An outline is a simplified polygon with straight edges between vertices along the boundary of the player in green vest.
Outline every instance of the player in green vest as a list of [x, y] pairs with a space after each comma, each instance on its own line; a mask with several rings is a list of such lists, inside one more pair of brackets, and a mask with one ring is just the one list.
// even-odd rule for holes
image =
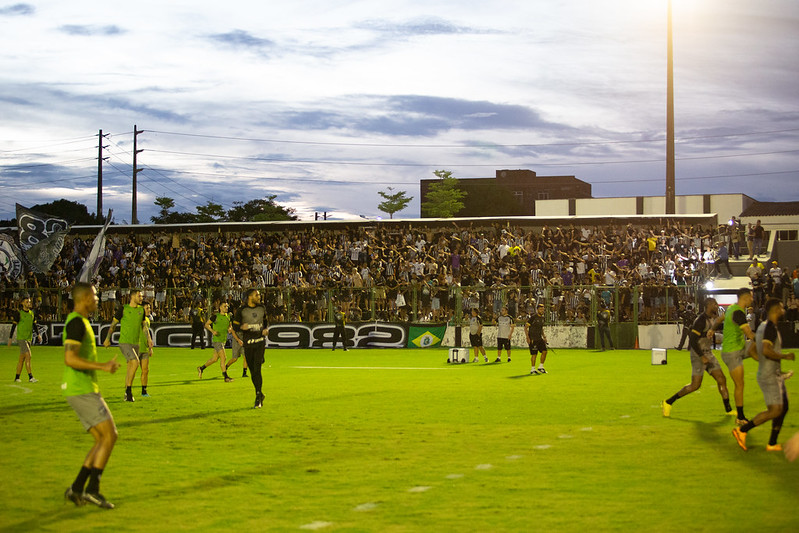
[[144, 302], [142, 306], [144, 311], [144, 320], [142, 326], [142, 330], [139, 341], [139, 352], [141, 371], [140, 377], [141, 383], [141, 397], [150, 397], [147, 390], [149, 371], [149, 361], [153, 354], [153, 341], [150, 332], [150, 324], [151, 306], [150, 302]]
[[134, 401], [132, 394], [132, 383], [140, 363], [141, 357], [139, 353], [139, 340], [143, 330], [144, 318], [144, 310], [142, 306], [143, 296], [140, 289], [130, 289], [129, 303], [118, 309], [103, 344], [107, 349], [111, 343], [111, 339], [117, 324], [120, 324], [119, 347], [127, 362], [127, 369], [125, 381], [125, 401], [130, 402]]
[[72, 485], [65, 492], [65, 498], [80, 506], [87, 502], [106, 509], [113, 509], [114, 505], [106, 500], [99, 491], [101, 476], [115, 444], [118, 434], [113, 418], [106, 403], [100, 394], [96, 376], [97, 370], [113, 373], [121, 366], [115, 357], [104, 363], [97, 362], [96, 341], [88, 316], [97, 310], [98, 299], [94, 287], [88, 283], [77, 282], [72, 290], [74, 310], [66, 319], [63, 336], [66, 366], [63, 377], [62, 389], [67, 401], [77, 414], [86, 431], [90, 432], [96, 441], [86, 457], [81, 469]]
[[[24, 364], [28, 373], [30, 383], [35, 383], [39, 380], [33, 377], [31, 365], [31, 345], [33, 338], [33, 333], [37, 327], [34, 313], [32, 310], [32, 302], [30, 296], [25, 296], [21, 302], [21, 306], [16, 317], [12, 315], [12, 326], [9, 335], [8, 346], [11, 345], [13, 336], [16, 329], [17, 342], [20, 350], [18, 363], [16, 369], [15, 382], [21, 382], [20, 377]], [[40, 343], [41, 341], [41, 335], [37, 335]]]
[[746, 308], [752, 304], [752, 291], [748, 288], [742, 288], [737, 291], [737, 302], [729, 306], [726, 311], [723, 324], [722, 358], [727, 366], [731, 377], [734, 383], [734, 399], [737, 411], [736, 425], [740, 426], [745, 424], [749, 421], [745, 416], [743, 407], [744, 385], [744, 376], [743, 359], [751, 355], [757, 360], [756, 354], [751, 353], [754, 346], [753, 342], [747, 343], [747, 339], [752, 342], [755, 337], [746, 318]]
[[198, 377], [202, 379], [204, 369], [208, 368], [217, 361], [220, 361], [220, 366], [225, 382], [231, 382], [234, 380], [228, 376], [227, 371], [225, 345], [229, 332], [232, 332], [231, 322], [231, 318], [228, 312], [228, 303], [223, 302], [218, 305], [218, 313], [214, 314], [205, 322], [204, 326], [212, 335], [212, 344], [214, 351], [213, 356], [201, 366], [197, 367]]

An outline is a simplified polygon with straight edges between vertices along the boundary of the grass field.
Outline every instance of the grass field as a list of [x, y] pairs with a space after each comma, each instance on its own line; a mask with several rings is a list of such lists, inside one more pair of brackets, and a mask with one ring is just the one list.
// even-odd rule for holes
[[[799, 463], [788, 463], [782, 454], [764, 451], [771, 425], [756, 427], [749, 436], [750, 451], [741, 451], [730, 434], [734, 419], [725, 415], [712, 379], [706, 377], [702, 390], [676, 402], [671, 419], [662, 418], [658, 403], [689, 381], [688, 352], [672, 352], [667, 366], [651, 366], [649, 352], [557, 350], [547, 359], [548, 376], [529, 376], [529, 355], [516, 349], [513, 363], [446, 365], [446, 350], [268, 350], [264, 372], [267, 397], [263, 410], [251, 410], [254, 393], [249, 379], [241, 379], [240, 363], [230, 371], [236, 381], [225, 384], [213, 367], [198, 381], [195, 368], [211, 354], [210, 350], [157, 349], [151, 364], [150, 397], [123, 403], [123, 372], [100, 375], [100, 387], [114, 415], [120, 436], [102, 481], [102, 493], [118, 507], [111, 511], [65, 504], [63, 497], [92, 442], [60, 394], [63, 348], [34, 347], [34, 372], [40, 383], [12, 383], [17, 347], [0, 347], [4, 381], [0, 386], [2, 531], [298, 531], [572, 531], [587, 530], [664, 531], [799, 531]], [[756, 363], [746, 361], [747, 415], [754, 416], [764, 405], [755, 381]], [[781, 442], [799, 429], [799, 413], [788, 412]], [[799, 378], [788, 382], [790, 401], [797, 405]], [[99, 350], [103, 361], [118, 349]]]

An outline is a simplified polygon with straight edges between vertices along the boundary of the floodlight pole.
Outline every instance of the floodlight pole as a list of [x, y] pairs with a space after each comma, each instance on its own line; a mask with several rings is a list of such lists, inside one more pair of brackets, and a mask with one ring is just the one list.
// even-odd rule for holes
[[667, 31], [667, 132], [666, 155], [666, 180], [665, 203], [665, 214], [675, 214], [675, 139], [674, 116], [673, 60], [672, 4], [671, 0], [668, 0]]

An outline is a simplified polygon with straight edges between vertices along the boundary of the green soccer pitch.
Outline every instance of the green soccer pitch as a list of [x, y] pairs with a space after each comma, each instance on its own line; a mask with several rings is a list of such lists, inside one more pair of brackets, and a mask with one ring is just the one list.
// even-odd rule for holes
[[[157, 349], [151, 363], [149, 398], [140, 398], [137, 374], [133, 404], [123, 402], [124, 366], [114, 375], [100, 373], [100, 386], [118, 425], [119, 439], [103, 476], [101, 492], [118, 507], [110, 511], [64, 502], [63, 492], [72, 482], [92, 441], [60, 394], [63, 348], [34, 346], [34, 374], [40, 383], [12, 383], [18, 348], [3, 346], [0, 414], [2, 429], [0, 531], [286, 531], [309, 530], [334, 531], [799, 531], [799, 463], [788, 463], [782, 453], [765, 451], [771, 423], [750, 432], [748, 453], [739, 448], [731, 434], [735, 417], [726, 416], [713, 379], [706, 375], [702, 389], [676, 402], [670, 419], [663, 418], [658, 404], [690, 380], [688, 352], [671, 352], [667, 366], [651, 366], [649, 351], [556, 350], [547, 357], [547, 375], [531, 376], [527, 350], [515, 349], [512, 363], [446, 365], [446, 350], [268, 350], [264, 373], [266, 400], [262, 410], [252, 410], [254, 394], [250, 380], [241, 378], [241, 362], [231, 369], [232, 383], [223, 383], [216, 365], [199, 380], [194, 369], [211, 355], [211, 350]], [[765, 407], [755, 380], [756, 362], [746, 360], [746, 414], [751, 417]], [[799, 430], [799, 411], [788, 412], [780, 443]], [[787, 382], [791, 404], [798, 405], [799, 378]], [[117, 348], [99, 349], [101, 361], [119, 353]]]

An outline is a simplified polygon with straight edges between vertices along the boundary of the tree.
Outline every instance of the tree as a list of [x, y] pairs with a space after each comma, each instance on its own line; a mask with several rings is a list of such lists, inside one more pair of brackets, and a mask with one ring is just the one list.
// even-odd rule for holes
[[393, 187], [387, 187], [388, 191], [378, 191], [378, 194], [385, 200], [378, 205], [379, 210], [389, 214], [391, 219], [393, 219], [393, 214], [406, 208], [413, 198], [406, 195], [406, 191], [399, 191], [393, 194]]
[[197, 211], [196, 220], [198, 222], [212, 222], [227, 221], [227, 214], [222, 205], [209, 201], [203, 206], [197, 206], [196, 211]]
[[433, 174], [440, 178], [439, 182], [431, 184], [425, 197], [425, 202], [423, 212], [423, 216], [438, 218], [450, 218], [463, 209], [464, 205], [462, 200], [467, 194], [459, 188], [458, 180], [452, 176], [451, 171], [437, 170]]
[[158, 196], [154, 202], [159, 208], [159, 216], [151, 216], [151, 222], [157, 224], [161, 223], [162, 224], [166, 223], [171, 214], [171, 210], [175, 205], [173, 198]]
[[238, 201], [233, 203], [233, 207], [227, 211], [227, 217], [229, 221], [237, 222], [258, 221], [267, 221], [298, 220], [294, 209], [279, 205], [275, 201], [276, 195], [268, 195], [264, 198], [251, 200], [245, 203]]
[[60, 199], [52, 202], [41, 204], [36, 204], [30, 208], [65, 220], [72, 225], [94, 225], [104, 223], [104, 217], [99, 217], [92, 213], [90, 214], [86, 206], [77, 202], [64, 199]]

